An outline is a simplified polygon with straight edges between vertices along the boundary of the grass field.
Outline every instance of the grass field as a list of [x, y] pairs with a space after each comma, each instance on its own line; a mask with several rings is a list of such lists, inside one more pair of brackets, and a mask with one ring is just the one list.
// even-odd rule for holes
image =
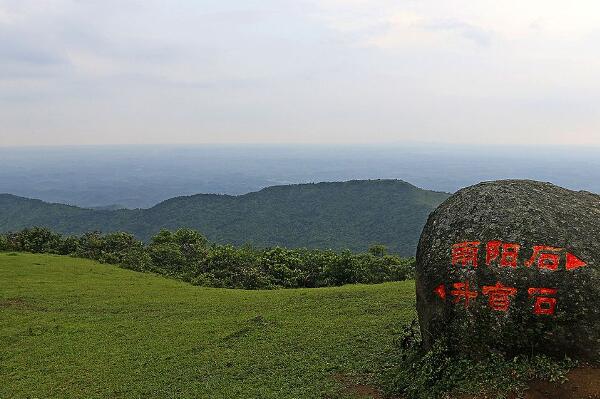
[[0, 253], [0, 398], [90, 398], [94, 397], [185, 398], [303, 398], [346, 397], [332, 377], [338, 374], [361, 375], [370, 373], [392, 343], [393, 332], [414, 317], [414, 282], [409, 282], [313, 289], [250, 291], [204, 288], [148, 274], [134, 272], [87, 260], [48, 255]]

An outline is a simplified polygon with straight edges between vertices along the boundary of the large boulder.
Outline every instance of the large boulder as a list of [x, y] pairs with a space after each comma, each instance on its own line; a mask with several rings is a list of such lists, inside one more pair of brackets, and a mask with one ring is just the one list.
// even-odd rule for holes
[[575, 192], [548, 183], [520, 180], [506, 180], [482, 183], [460, 190], [436, 209], [430, 216], [420, 238], [417, 254], [417, 307], [424, 343], [428, 348], [438, 339], [444, 339], [452, 351], [476, 357], [486, 356], [490, 351], [497, 351], [510, 355], [540, 353], [592, 361], [600, 360], [600, 196], [587, 192]]

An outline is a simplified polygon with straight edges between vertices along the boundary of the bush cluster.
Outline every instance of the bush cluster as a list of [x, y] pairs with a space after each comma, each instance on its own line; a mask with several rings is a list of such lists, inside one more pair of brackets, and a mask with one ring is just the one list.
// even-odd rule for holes
[[411, 325], [402, 329], [392, 350], [384, 356], [379, 373], [379, 383], [387, 395], [394, 397], [398, 396], [409, 399], [428, 399], [458, 397], [465, 395], [469, 397], [503, 399], [509, 397], [522, 397], [528, 382], [535, 379], [556, 382], [565, 382], [567, 372], [578, 364], [569, 358], [557, 360], [544, 355], [536, 354], [511, 357], [501, 353], [490, 352], [488, 357], [474, 359], [467, 353], [456, 354], [451, 352], [444, 340], [438, 340], [428, 351], [423, 348], [418, 322], [414, 321]]
[[337, 252], [329, 250], [272, 248], [260, 249], [249, 246], [240, 247], [211, 243], [200, 233], [191, 229], [180, 229], [174, 232], [163, 230], [152, 237], [149, 243], [145, 244], [130, 234], [121, 232], [105, 234], [92, 232], [77, 236], [63, 236], [43, 227], [33, 227], [14, 233], [0, 234], [0, 250], [62, 254], [92, 259], [105, 263], [117, 264], [125, 268], [156, 273], [176, 278], [198, 285], [229, 288], [260, 289], [336, 286], [353, 283], [376, 283], [405, 280], [414, 276], [414, 258], [404, 258], [386, 253], [385, 247], [379, 245], [373, 246], [369, 252], [357, 254], [347, 251]]

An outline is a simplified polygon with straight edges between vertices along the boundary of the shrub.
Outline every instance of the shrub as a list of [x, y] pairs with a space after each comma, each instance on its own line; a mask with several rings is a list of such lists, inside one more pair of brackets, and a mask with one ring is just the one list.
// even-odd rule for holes
[[157, 243], [153, 242], [148, 248], [150, 258], [153, 266], [151, 270], [167, 274], [176, 275], [182, 272], [186, 265], [186, 260], [179, 246], [173, 242], [163, 242]]
[[354, 264], [352, 255], [350, 251], [346, 250], [341, 252], [338, 256], [334, 256], [329, 263], [325, 265], [324, 272], [326, 285], [337, 286], [356, 282], [356, 264]]
[[504, 398], [511, 394], [520, 395], [527, 386], [527, 382], [533, 379], [556, 381], [565, 381], [568, 370], [577, 364], [568, 358], [558, 360], [542, 355], [508, 357], [500, 353], [490, 353], [488, 357], [483, 359], [474, 359], [465, 354], [452, 354], [443, 340], [439, 340], [427, 351], [423, 349], [418, 323], [414, 321], [411, 325], [402, 329], [397, 339], [395, 347], [390, 353], [386, 353], [379, 374], [380, 383], [387, 395], [404, 397], [408, 399], [427, 399], [444, 398], [465, 395], [479, 397]]
[[259, 267], [266, 276], [268, 276], [271, 286], [276, 287], [283, 287], [290, 288], [300, 286], [302, 278], [303, 260], [298, 252], [278, 247], [265, 250], [261, 252], [257, 259]]
[[27, 228], [17, 233], [8, 234], [8, 241], [13, 250], [37, 253], [41, 253], [45, 252], [52, 253], [56, 252], [60, 242], [61, 236], [44, 227], [34, 227], [30, 228]]
[[89, 232], [82, 235], [79, 240], [79, 244], [76, 251], [75, 255], [80, 257], [92, 259], [101, 261], [103, 249], [102, 248], [102, 235], [98, 232]]
[[45, 228], [36, 227], [16, 233], [0, 235], [0, 250], [5, 250], [69, 254], [108, 263], [114, 263], [133, 270], [154, 272], [200, 285], [246, 289], [312, 287], [332, 286], [353, 283], [377, 283], [411, 278], [414, 274], [414, 258], [407, 259], [385, 253], [385, 247], [373, 246], [369, 253], [354, 254], [349, 251], [335, 252], [330, 250], [273, 248], [259, 249], [249, 246], [235, 247], [231, 245], [210, 244], [202, 234], [190, 229], [180, 229], [174, 232], [162, 230], [152, 237], [150, 243], [146, 245], [130, 234], [121, 232], [102, 234], [98, 232], [88, 232], [79, 237], [72, 236], [64, 237]]
[[121, 232], [114, 233], [110, 233], [103, 236], [100, 241], [102, 255], [100, 261], [107, 263], [120, 264], [124, 263], [125, 259], [129, 259], [130, 254], [137, 253], [143, 249], [143, 244], [135, 238], [132, 234]]
[[182, 277], [184, 280], [189, 281], [201, 272], [200, 267], [203, 260], [206, 259], [208, 249], [207, 248], [208, 241], [203, 235], [196, 231], [189, 229], [180, 229], [175, 232], [166, 230], [162, 230], [151, 238], [151, 242], [148, 248], [149, 256], [154, 266], [154, 270], [161, 271], [171, 275]]
[[2, 234], [0, 234], [0, 251], [6, 251], [10, 250], [8, 238], [6, 235]]
[[78, 252], [80, 248], [80, 241], [78, 237], [74, 236], [68, 236], [62, 238], [58, 245], [57, 249], [57, 253], [61, 255], [65, 255], [74, 254]]

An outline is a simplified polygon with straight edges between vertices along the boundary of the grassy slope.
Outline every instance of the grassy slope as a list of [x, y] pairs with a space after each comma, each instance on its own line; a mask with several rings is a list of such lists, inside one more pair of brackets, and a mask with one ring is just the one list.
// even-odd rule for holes
[[391, 343], [393, 329], [414, 316], [414, 286], [412, 282], [349, 286], [333, 288], [268, 291], [248, 291], [202, 288], [148, 274], [138, 273], [81, 259], [46, 255], [0, 253], [0, 397], [183, 397], [218, 398], [318, 398], [337, 389], [330, 376], [335, 373], [368, 373], [380, 355]]

